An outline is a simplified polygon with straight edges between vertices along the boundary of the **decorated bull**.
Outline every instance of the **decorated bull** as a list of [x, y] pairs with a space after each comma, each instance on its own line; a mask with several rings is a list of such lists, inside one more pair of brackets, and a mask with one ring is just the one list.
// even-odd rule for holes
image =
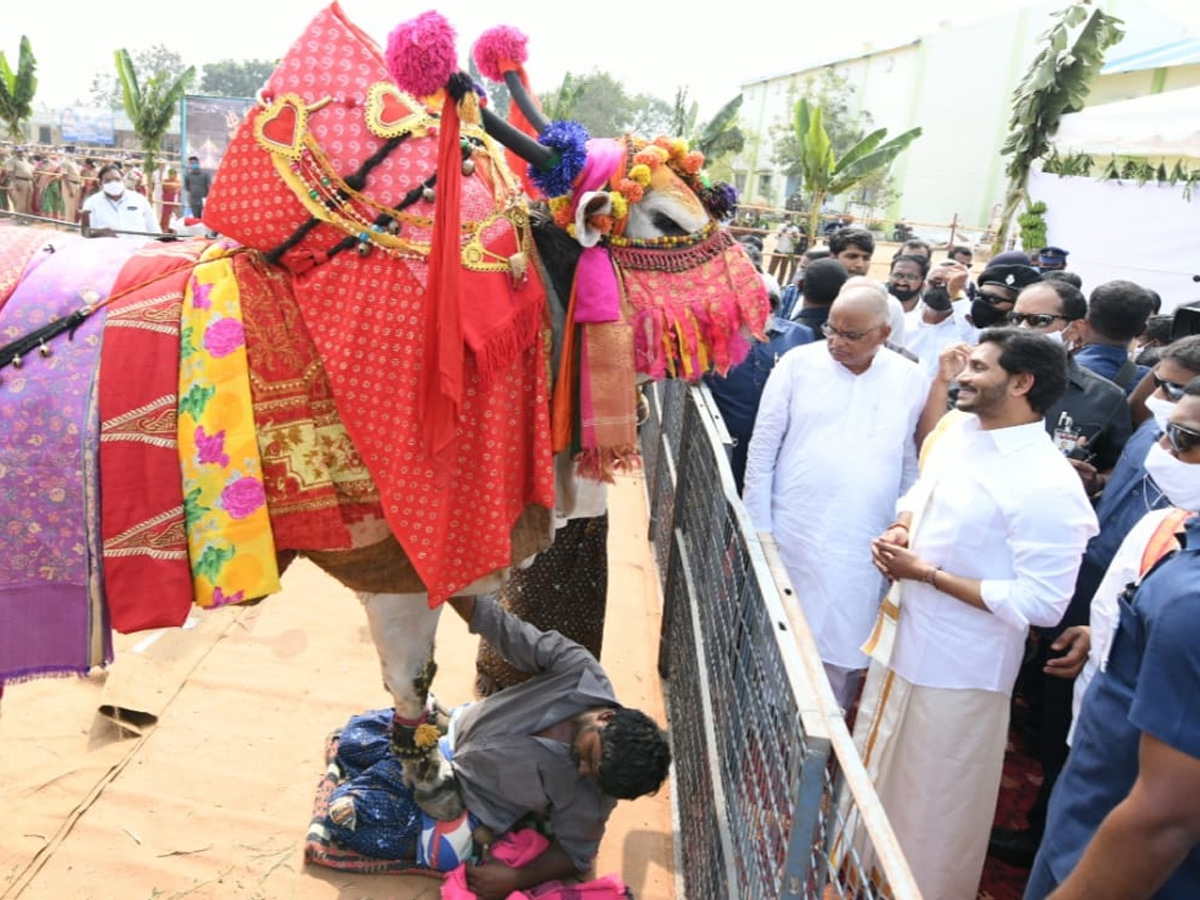
[[592, 139], [575, 123], [545, 121], [523, 82], [524, 38], [512, 29], [496, 29], [475, 45], [480, 71], [507, 82], [519, 107], [512, 125], [487, 111], [479, 88], [457, 69], [449, 26], [433, 13], [396, 28], [383, 53], [332, 5], [317, 16], [279, 65], [224, 156], [204, 216], [222, 239], [157, 242], [67, 236], [26, 228], [0, 228], [0, 510], [6, 550], [0, 568], [0, 681], [85, 671], [111, 658], [110, 627], [123, 632], [181, 624], [193, 603], [213, 607], [271, 595], [288, 560], [302, 553], [361, 595], [395, 709], [394, 746], [415, 764], [419, 794], [433, 815], [454, 816], [457, 797], [442, 788], [429, 738], [434, 637], [440, 603], [452, 596], [494, 590], [512, 567], [550, 545], [553, 518], [597, 512], [569, 509], [578, 477], [603, 480], [636, 463], [636, 383], [639, 378], [695, 377], [736, 364], [766, 321], [766, 297], [752, 263], [718, 224], [732, 209], [732, 191], [703, 180], [700, 157], [675, 140]]

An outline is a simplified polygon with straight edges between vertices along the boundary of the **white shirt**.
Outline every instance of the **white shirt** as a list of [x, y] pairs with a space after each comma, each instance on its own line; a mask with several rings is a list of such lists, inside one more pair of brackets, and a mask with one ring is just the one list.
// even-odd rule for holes
[[948, 430], [929, 451], [921, 481], [898, 503], [898, 511], [912, 511], [932, 480], [932, 493], [909, 540], [920, 558], [953, 574], [981, 580], [981, 595], [987, 610], [978, 609], [923, 582], [907, 581], [890, 668], [916, 685], [939, 688], [992, 690], [1010, 695], [1020, 667], [1029, 626], [1055, 626], [1067, 610], [1086, 543], [1098, 530], [1097, 520], [1077, 474], [1049, 438], [1042, 421], [983, 431], [976, 416], [966, 416], [961, 426]]
[[82, 209], [90, 212], [90, 228], [111, 228], [126, 231], [157, 233], [161, 230], [149, 203], [143, 195], [127, 188], [118, 200], [114, 200], [101, 190], [92, 195], [84, 202]]
[[928, 387], [919, 365], [881, 348], [866, 371], [857, 376], [831, 358], [826, 342], [819, 341], [793, 349], [779, 359], [765, 386], [748, 451], [744, 499], [756, 530], [772, 532], [825, 662], [852, 669], [865, 667], [867, 659], [860, 649], [872, 626], [886, 584], [871, 563], [870, 542], [891, 521], [896, 500], [916, 474], [915, 428]]
[[889, 318], [888, 323], [891, 328], [890, 339], [892, 343], [899, 345], [905, 345], [906, 339], [906, 312], [901, 302], [889, 292], [887, 296]]
[[1148, 543], [1163, 520], [1177, 511], [1172, 506], [1149, 511], [1130, 531], [1120, 545], [1093, 596], [1089, 613], [1089, 624], [1091, 632], [1091, 642], [1088, 659], [1075, 681], [1072, 711], [1072, 726], [1067, 740], [1070, 744], [1084, 694], [1095, 674], [1106, 669], [1108, 658], [1119, 617], [1119, 597], [1129, 583], [1140, 581], [1142, 560]]
[[945, 346], [962, 340], [960, 328], [953, 315], [948, 316], [940, 322], [931, 324], [924, 319], [925, 307], [921, 302], [906, 314], [905, 337], [905, 346], [917, 356], [927, 376], [931, 379], [935, 376], [938, 366], [939, 354]]

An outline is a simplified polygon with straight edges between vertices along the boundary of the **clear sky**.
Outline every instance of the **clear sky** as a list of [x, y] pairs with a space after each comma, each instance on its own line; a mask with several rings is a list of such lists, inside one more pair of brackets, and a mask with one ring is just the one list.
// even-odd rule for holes
[[[530, 36], [528, 70], [535, 92], [557, 87], [566, 72], [608, 71], [632, 93], [649, 93], [671, 101], [678, 86], [686, 86], [706, 117], [735, 95], [744, 82], [911, 40], [945, 25], [974, 21], [1032, 4], [1032, 0], [876, 0], [841, 3], [783, 0], [628, 3], [622, 6], [537, 0], [448, 0], [438, 7], [458, 31], [460, 62], [465, 67], [471, 45], [481, 32], [496, 24], [514, 25]], [[91, 22], [79, 2], [43, 6], [33, 0], [5, 0], [0, 26], [0, 49], [15, 64], [21, 34], [29, 36], [38, 62], [38, 104], [54, 107], [87, 102], [93, 74], [113, 71], [113, 52], [120, 46], [132, 52], [159, 43], [180, 53], [186, 62], [198, 66], [223, 59], [274, 59], [282, 55], [315, 14], [328, 4], [323, 0], [203, 0], [186, 4], [147, 0], [127, 0], [115, 7], [93, 4]], [[346, 15], [383, 45], [396, 23], [433, 7], [433, 3], [407, 4], [377, 0], [342, 0]], [[1200, 27], [1196, 0], [1153, 0], [1159, 6]]]

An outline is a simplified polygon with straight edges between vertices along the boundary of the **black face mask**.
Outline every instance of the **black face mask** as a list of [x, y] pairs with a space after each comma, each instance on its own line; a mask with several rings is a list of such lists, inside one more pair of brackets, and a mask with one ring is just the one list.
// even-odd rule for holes
[[1007, 310], [1002, 310], [985, 299], [980, 298], [973, 301], [971, 308], [971, 318], [974, 325], [978, 328], [989, 328], [1004, 324], [1007, 320]]
[[889, 284], [889, 292], [902, 303], [906, 303], [916, 297], [919, 292], [919, 287], [905, 287], [898, 284]]
[[939, 312], [945, 312], [951, 310], [951, 299], [948, 290], [945, 286], [937, 285], [926, 290], [922, 298], [925, 305], [932, 310]]

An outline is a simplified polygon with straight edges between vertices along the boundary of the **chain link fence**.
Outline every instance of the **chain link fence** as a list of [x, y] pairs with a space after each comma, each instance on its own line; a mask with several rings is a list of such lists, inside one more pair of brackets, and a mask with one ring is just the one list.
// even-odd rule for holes
[[736, 492], [728, 462], [729, 440], [706, 390], [671, 380], [646, 387], [651, 415], [641, 429], [651, 534], [662, 583], [664, 608], [659, 668], [668, 685], [668, 708], [675, 759], [677, 850], [683, 895], [691, 900], [782, 900], [787, 897], [814, 900], [920, 900], [919, 892], [857, 754], [827, 682], [813, 641], [770, 538], [755, 534]]

